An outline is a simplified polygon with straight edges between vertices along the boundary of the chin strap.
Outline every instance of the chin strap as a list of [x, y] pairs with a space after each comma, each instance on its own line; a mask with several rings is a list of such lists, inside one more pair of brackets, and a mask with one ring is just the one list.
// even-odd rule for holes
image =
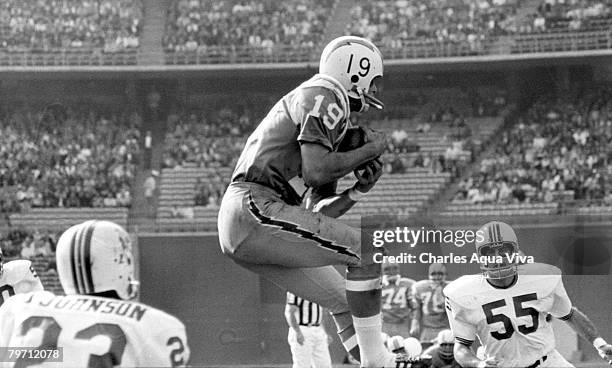
[[[350, 97], [349, 98], [354, 101], [355, 105], [356, 108], [352, 111], [360, 112], [364, 112], [368, 111], [370, 106], [371, 106], [379, 110], [384, 110], [384, 104], [378, 99], [364, 91], [365, 90], [358, 89], [356, 85], [354, 85], [351, 91], [357, 94], [358, 98]], [[360, 106], [356, 106], [358, 104]]]

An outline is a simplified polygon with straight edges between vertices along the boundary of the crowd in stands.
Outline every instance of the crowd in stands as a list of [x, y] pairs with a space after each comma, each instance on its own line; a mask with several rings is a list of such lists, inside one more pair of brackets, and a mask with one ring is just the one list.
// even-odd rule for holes
[[194, 163], [201, 167], [211, 168], [224, 167], [232, 167], [243, 147], [246, 137], [253, 130], [255, 121], [250, 110], [245, 109], [241, 112], [225, 107], [213, 112], [206, 110], [191, 112], [172, 113], [168, 116], [165, 142], [166, 142], [162, 160], [164, 167], [180, 167], [186, 162]]
[[139, 35], [142, 27], [143, 7], [142, 0], [5, 0], [0, 3], [0, 49], [11, 51], [49, 51], [61, 49], [95, 49], [107, 52], [114, 52], [139, 46]]
[[600, 20], [611, 19], [610, 1], [560, 0], [546, 0], [533, 12], [520, 11], [525, 2], [518, 0], [397, 0], [393, 1], [360, 2], [351, 9], [352, 22], [347, 26], [346, 33], [363, 36], [370, 39], [386, 48], [400, 49], [410, 42], [417, 41], [431, 41], [466, 45], [470, 51], [476, 52], [482, 50], [484, 41], [498, 36], [541, 32], [564, 28], [571, 30], [586, 30], [596, 28], [606, 28], [611, 24], [607, 23], [597, 25]]
[[420, 40], [432, 40], [443, 42], [464, 43], [468, 45], [473, 52], [482, 49], [482, 43], [487, 37], [505, 34], [514, 30], [518, 0], [436, 0], [432, 1], [412, 0], [398, 0], [394, 1], [360, 2], [351, 9], [352, 22], [347, 28], [346, 33], [360, 35], [371, 39], [387, 48], [401, 48], [405, 46], [406, 42]]
[[292, 0], [288, 1], [254, 0], [249, 1], [237, 0], [212, 1], [208, 0], [176, 0], [169, 10], [163, 44], [166, 50], [183, 51], [205, 51], [210, 46], [246, 46], [271, 50], [277, 45], [288, 45], [294, 47], [313, 47], [319, 44], [335, 0]]
[[588, 29], [608, 28], [612, 20], [612, 10], [610, 1], [596, 1], [574, 0], [567, 1], [563, 0], [545, 0], [539, 5], [537, 14], [533, 15], [534, 21], [534, 31], [560, 30], [565, 29], [572, 31]]
[[21, 110], [4, 112], [0, 120], [0, 204], [4, 213], [16, 212], [34, 207], [102, 207], [129, 206], [131, 201], [130, 185], [135, 173], [135, 167], [140, 151], [140, 118], [136, 113], [102, 114], [86, 108], [79, 110], [68, 109], [65, 116], [58, 120], [57, 115], [46, 119], [33, 109], [26, 108]]
[[478, 172], [462, 181], [455, 199], [471, 201], [473, 203], [498, 203], [551, 202], [569, 195], [570, 199], [585, 201], [589, 203], [601, 202], [612, 203], [612, 198], [608, 179], [612, 173], [610, 161], [612, 157], [612, 118], [611, 89], [604, 87], [581, 92], [575, 97], [568, 94], [560, 98], [548, 97], [536, 102], [520, 120], [511, 129], [504, 131], [499, 141], [494, 146], [494, 151], [482, 160]]

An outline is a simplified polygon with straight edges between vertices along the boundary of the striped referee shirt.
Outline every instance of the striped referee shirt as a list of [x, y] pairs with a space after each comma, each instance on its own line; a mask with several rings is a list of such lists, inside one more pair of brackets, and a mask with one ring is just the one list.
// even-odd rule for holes
[[322, 318], [322, 308], [317, 304], [304, 299], [297, 296], [289, 292], [287, 294], [287, 304], [292, 305], [297, 307], [298, 311], [297, 321], [300, 326], [320, 326]]

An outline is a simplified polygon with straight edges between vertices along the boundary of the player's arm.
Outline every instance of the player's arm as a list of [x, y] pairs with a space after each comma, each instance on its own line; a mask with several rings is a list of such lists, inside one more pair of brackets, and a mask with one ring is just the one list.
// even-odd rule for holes
[[592, 321], [582, 312], [575, 307], [572, 307], [570, 312], [568, 315], [561, 318], [563, 320], [580, 336], [589, 342], [591, 342], [597, 350], [602, 358], [608, 360], [611, 365], [612, 363], [612, 345], [608, 344], [601, 336]]
[[[301, 140], [302, 174], [304, 180], [307, 185], [313, 187], [319, 187], [330, 182], [335, 181], [355, 170], [354, 169], [362, 164], [372, 161], [381, 155], [386, 147], [386, 136], [384, 133], [366, 129], [366, 137], [367, 143], [357, 149], [345, 152], [333, 152], [328, 145], [315, 142]], [[323, 125], [321, 119], [310, 116], [308, 117], [310, 125]]]
[[488, 358], [484, 360], [479, 359], [469, 346], [463, 343], [454, 343], [454, 357], [457, 362], [461, 367], [466, 368], [481, 368], [498, 367], [498, 362], [493, 358]]
[[549, 312], [554, 316], [564, 321], [580, 336], [593, 344], [602, 358], [607, 360], [612, 365], [612, 345], [608, 344], [601, 336], [592, 322], [585, 314], [572, 305], [570, 300], [564, 287], [561, 278], [553, 291], [553, 304]]
[[464, 368], [474, 368], [497, 367], [497, 363], [494, 358], [488, 358], [484, 360], [480, 359], [471, 348], [476, 336], [476, 328], [473, 324], [466, 321], [462, 314], [463, 308], [448, 297], [445, 300], [445, 307], [450, 326], [454, 336], [455, 336], [454, 353], [455, 360]]
[[285, 317], [290, 328], [294, 330], [296, 334], [296, 340], [301, 346], [304, 342], [304, 337], [296, 318], [294, 317], [297, 312], [298, 308], [296, 305], [287, 303], [285, 309]]
[[341, 216], [354, 206], [360, 198], [360, 194], [369, 192], [378, 180], [382, 174], [382, 164], [377, 160], [368, 163], [363, 173], [355, 171], [355, 174], [358, 180], [352, 188], [348, 188], [339, 194], [335, 193], [337, 181], [331, 182], [313, 190], [313, 196], [318, 196], [319, 199], [313, 207], [313, 212], [319, 212], [330, 217], [336, 218]]
[[419, 338], [420, 332], [420, 323], [422, 315], [422, 301], [421, 301], [415, 285], [412, 286], [410, 294], [410, 299], [409, 299], [412, 310], [412, 320], [411, 322], [410, 333], [412, 337]]

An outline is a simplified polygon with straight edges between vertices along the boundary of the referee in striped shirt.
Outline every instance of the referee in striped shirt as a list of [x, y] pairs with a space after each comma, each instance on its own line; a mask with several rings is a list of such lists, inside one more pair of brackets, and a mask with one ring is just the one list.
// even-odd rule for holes
[[322, 308], [317, 304], [294, 295], [288, 292], [285, 313], [286, 320], [289, 325], [288, 342], [290, 346], [293, 360], [293, 368], [332, 368], [331, 361], [328, 346], [330, 338], [321, 324], [322, 318]]

